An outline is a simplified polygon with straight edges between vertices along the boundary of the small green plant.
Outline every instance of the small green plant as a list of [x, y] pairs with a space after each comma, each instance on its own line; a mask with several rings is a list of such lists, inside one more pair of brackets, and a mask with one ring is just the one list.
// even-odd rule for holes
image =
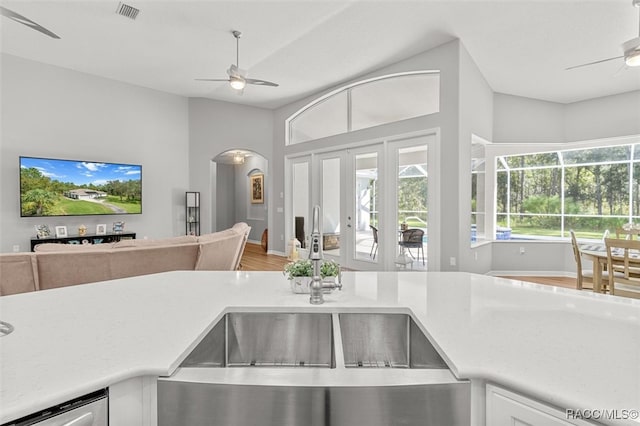
[[[313, 264], [311, 260], [307, 259], [301, 259], [296, 261], [288, 263], [284, 268], [284, 273], [287, 279], [291, 280], [296, 277], [313, 277]], [[321, 278], [334, 277], [339, 275], [340, 268], [339, 264], [332, 260], [322, 261], [320, 269], [320, 274]]]

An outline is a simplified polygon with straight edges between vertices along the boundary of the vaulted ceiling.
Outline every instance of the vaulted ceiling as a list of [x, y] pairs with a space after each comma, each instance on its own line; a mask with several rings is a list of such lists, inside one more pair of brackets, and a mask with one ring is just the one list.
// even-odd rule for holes
[[[567, 71], [566, 67], [622, 55], [622, 43], [639, 35], [639, 11], [627, 0], [485, 1], [479, 0], [415, 1], [267, 1], [126, 0], [128, 4], [141, 10], [136, 20], [115, 14], [120, 2], [109, 0], [50, 0], [44, 1], [0, 0], [1, 5], [29, 18], [59, 35], [61, 39], [55, 40], [6, 18], [1, 18], [2, 52], [37, 61], [183, 96], [209, 98], [268, 108], [275, 108], [419, 53], [457, 38], [461, 40], [491, 87], [497, 92], [563, 103], [567, 103], [640, 89], [640, 67], [624, 69], [622, 59]], [[236, 59], [234, 29], [244, 32], [240, 42], [240, 67], [248, 70], [250, 77], [278, 82], [280, 87], [248, 86], [240, 96], [224, 82], [200, 82], [195, 78], [226, 78], [226, 70]]]

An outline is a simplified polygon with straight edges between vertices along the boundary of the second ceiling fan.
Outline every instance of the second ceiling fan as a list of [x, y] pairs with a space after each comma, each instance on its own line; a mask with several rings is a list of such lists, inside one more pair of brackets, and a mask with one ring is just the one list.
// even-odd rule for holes
[[229, 77], [226, 79], [208, 79], [204, 78], [196, 79], [198, 81], [222, 81], [229, 82], [230, 86], [238, 91], [242, 91], [247, 84], [277, 87], [278, 84], [268, 81], [259, 79], [247, 78], [247, 72], [239, 68], [239, 40], [242, 34], [240, 31], [235, 30], [231, 32], [236, 39], [236, 63], [231, 65], [227, 72]]
[[[638, 37], [628, 40], [622, 44], [623, 55], [614, 57], [591, 62], [566, 68], [565, 70], [570, 70], [583, 67], [619, 59], [624, 59], [625, 66], [630, 67], [635, 67], [640, 66], [640, 11], [639, 14], [639, 33]], [[632, 5], [635, 7], [640, 9], [640, 0], [632, 0]]]

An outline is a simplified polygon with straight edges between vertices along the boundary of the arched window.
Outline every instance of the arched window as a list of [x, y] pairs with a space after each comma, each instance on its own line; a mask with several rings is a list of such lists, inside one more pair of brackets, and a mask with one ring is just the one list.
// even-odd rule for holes
[[361, 81], [342, 87], [315, 100], [289, 117], [286, 122], [287, 130], [286, 145], [295, 144], [388, 123], [439, 112], [440, 75], [438, 71], [415, 71], [388, 75]]

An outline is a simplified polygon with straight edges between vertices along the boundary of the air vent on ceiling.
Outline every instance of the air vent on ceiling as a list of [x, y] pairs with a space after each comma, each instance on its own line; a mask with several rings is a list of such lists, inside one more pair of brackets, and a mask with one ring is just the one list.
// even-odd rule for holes
[[118, 7], [116, 11], [117, 14], [124, 16], [131, 19], [135, 20], [140, 10], [124, 3], [120, 2]]

